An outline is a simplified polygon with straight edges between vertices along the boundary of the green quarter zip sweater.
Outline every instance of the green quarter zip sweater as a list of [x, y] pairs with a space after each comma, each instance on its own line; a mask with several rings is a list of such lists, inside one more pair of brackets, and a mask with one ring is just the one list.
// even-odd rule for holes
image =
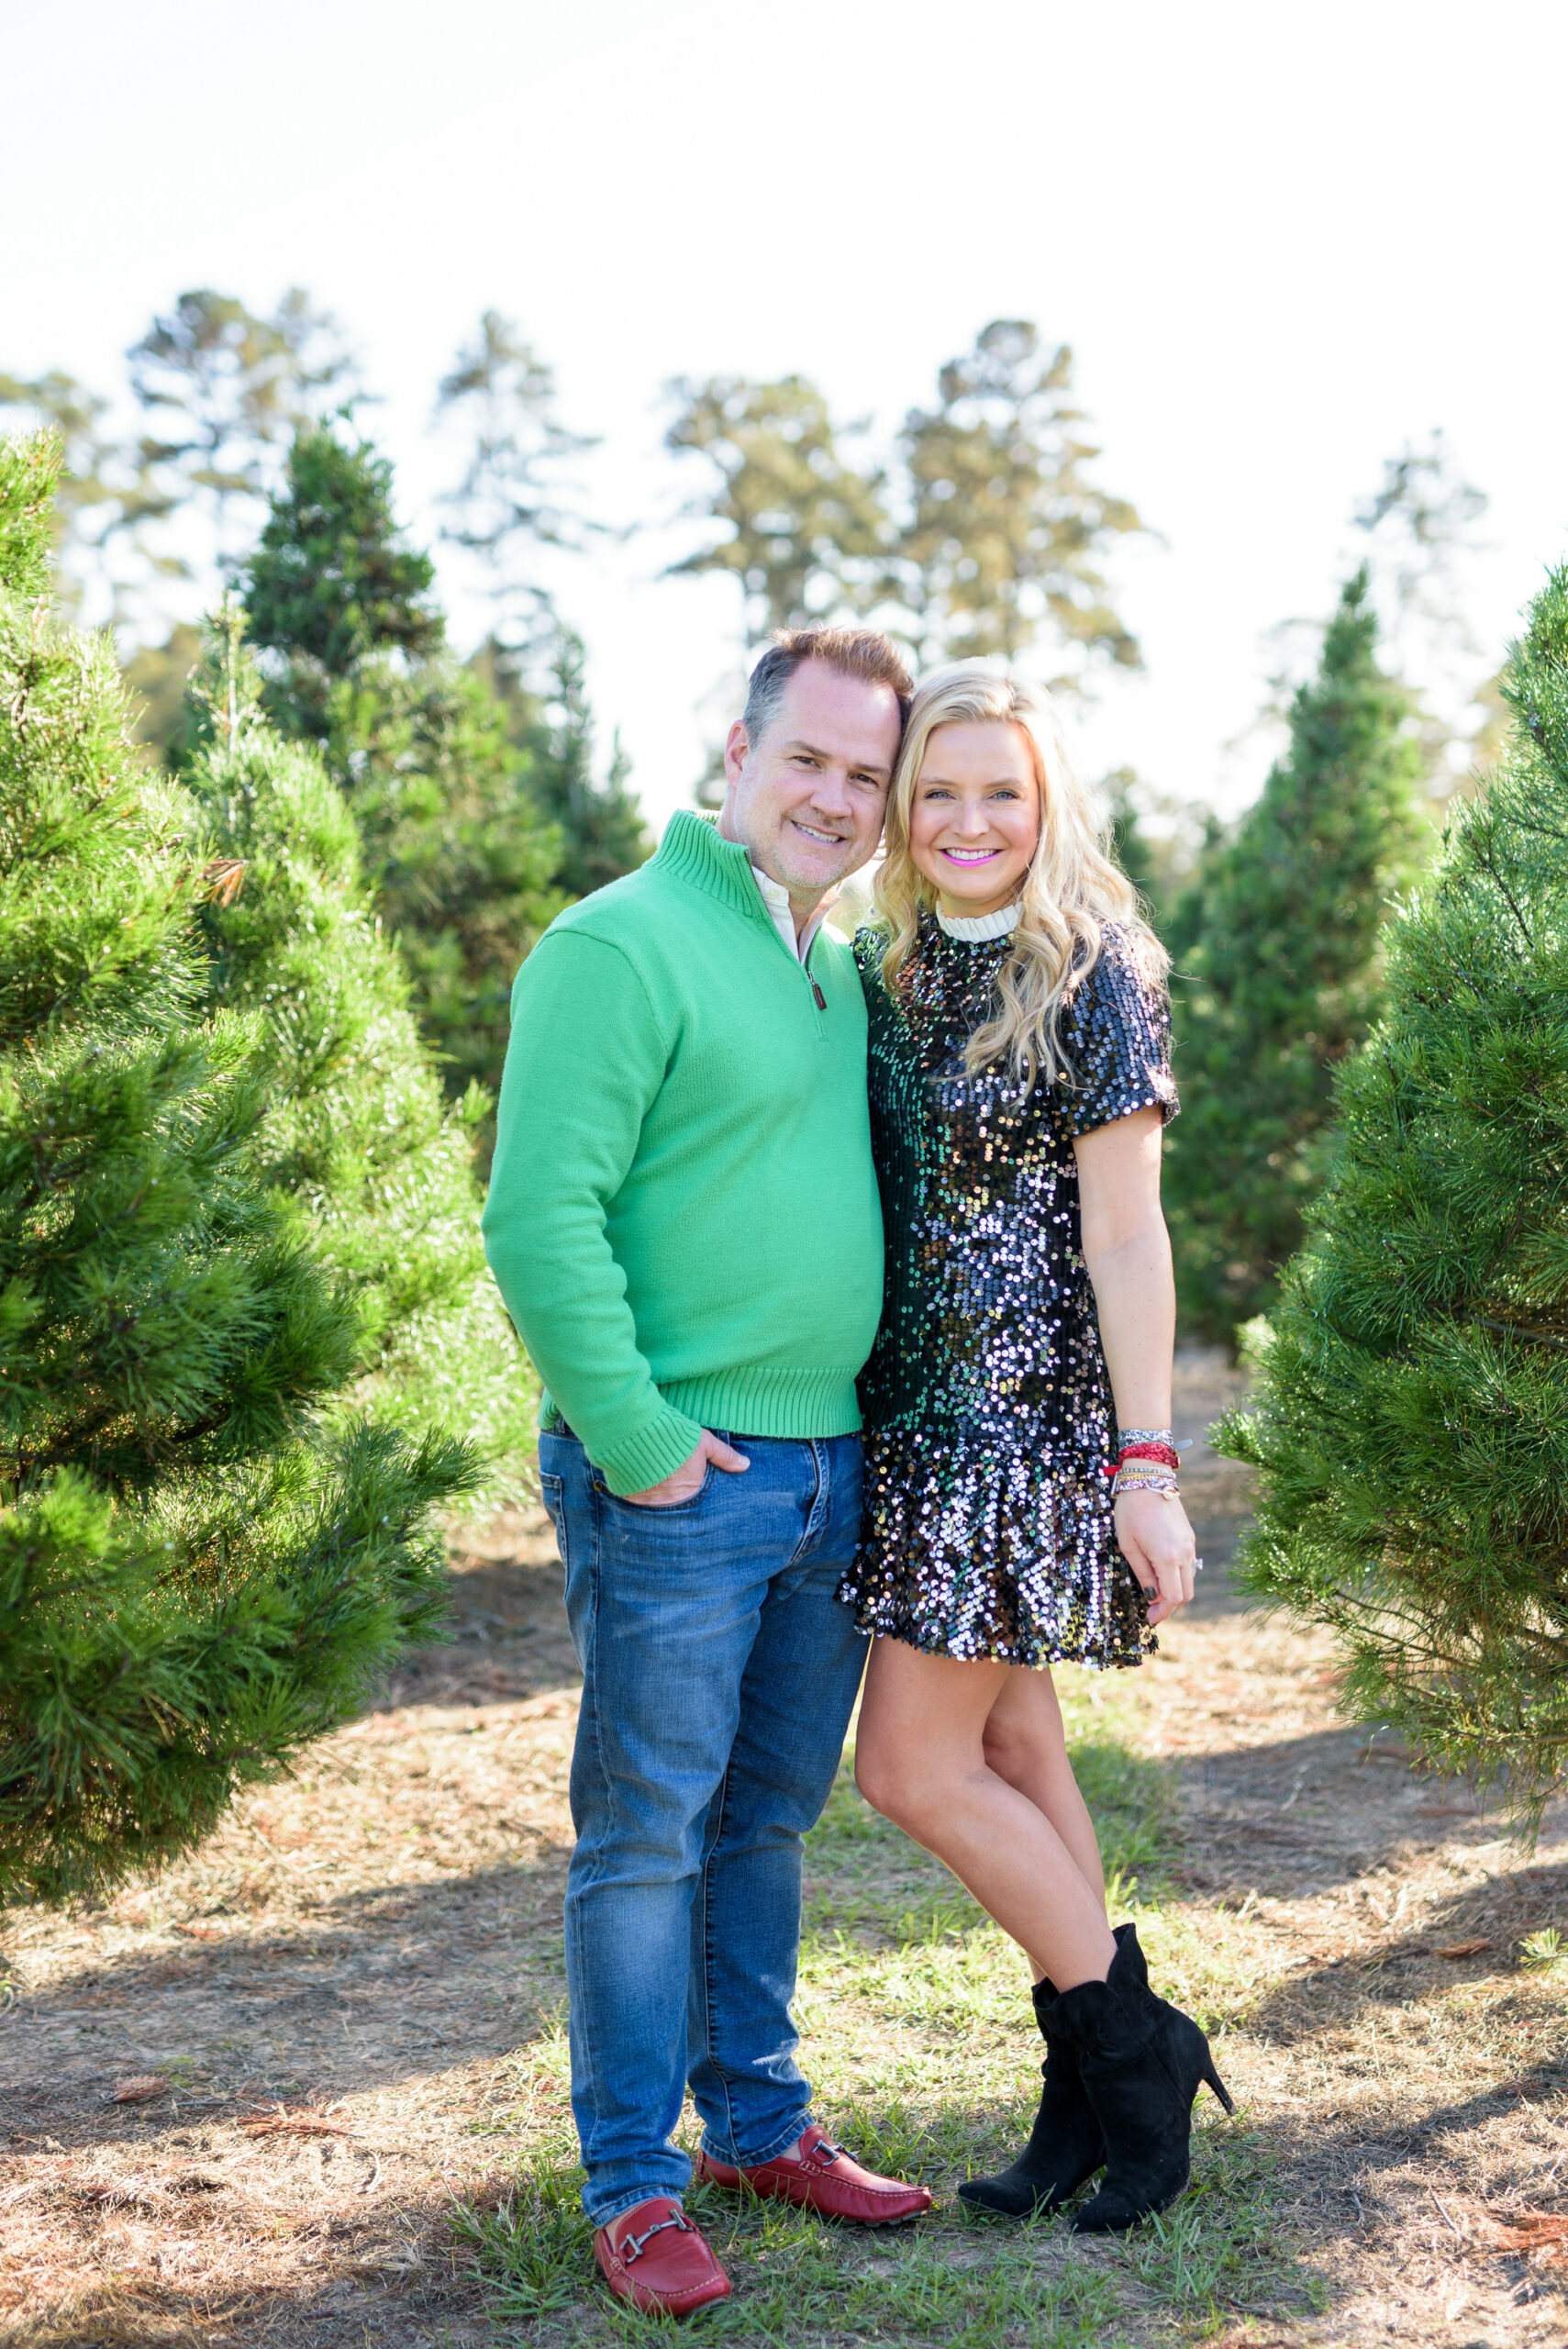
[[854, 1381], [876, 1335], [884, 1246], [866, 1098], [866, 1011], [850, 947], [820, 930], [803, 967], [773, 928], [741, 846], [720, 840], [711, 823], [679, 812], [651, 863], [561, 914], [517, 974], [484, 1236], [500, 1294], [545, 1383], [544, 1424], [563, 1417], [617, 1495], [646, 1489], [689, 1458], [705, 1426], [752, 1436], [828, 1438], [860, 1427]]

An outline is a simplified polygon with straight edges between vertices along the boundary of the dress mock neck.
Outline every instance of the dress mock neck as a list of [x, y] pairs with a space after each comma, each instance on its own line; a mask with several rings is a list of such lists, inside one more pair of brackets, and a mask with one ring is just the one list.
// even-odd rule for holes
[[950, 937], [967, 942], [981, 942], [1006, 937], [1018, 927], [1021, 915], [1021, 900], [987, 915], [971, 917], [951, 917], [938, 910], [936, 918], [942, 931]]

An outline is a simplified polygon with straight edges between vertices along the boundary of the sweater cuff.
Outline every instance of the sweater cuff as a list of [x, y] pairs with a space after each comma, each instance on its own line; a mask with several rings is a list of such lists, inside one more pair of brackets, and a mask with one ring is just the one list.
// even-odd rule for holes
[[589, 1456], [600, 1469], [611, 1491], [620, 1498], [649, 1488], [677, 1470], [694, 1453], [704, 1432], [702, 1426], [662, 1402], [656, 1416], [639, 1433], [604, 1451], [588, 1443]]

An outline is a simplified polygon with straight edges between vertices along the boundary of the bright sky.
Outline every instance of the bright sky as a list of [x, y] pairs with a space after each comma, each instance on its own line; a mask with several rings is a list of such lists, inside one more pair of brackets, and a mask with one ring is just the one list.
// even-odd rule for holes
[[1072, 0], [757, 6], [754, 0], [273, 0], [261, 12], [172, 0], [79, 0], [12, 16], [0, 200], [7, 221], [0, 369], [62, 367], [107, 390], [122, 383], [121, 353], [182, 288], [211, 284], [266, 309], [294, 282], [341, 317], [384, 404], [365, 419], [397, 460], [405, 512], [427, 534], [439, 471], [426, 427], [434, 384], [486, 306], [509, 313], [558, 371], [564, 420], [605, 440], [589, 475], [601, 514], [650, 527], [558, 578], [562, 604], [587, 636], [604, 736], [618, 722], [652, 817], [684, 803], [702, 762], [704, 699], [738, 658], [738, 596], [727, 581], [660, 581], [690, 540], [671, 525], [691, 484], [662, 447], [661, 385], [675, 373], [808, 373], [844, 417], [871, 412], [888, 431], [990, 317], [1024, 315], [1073, 345], [1108, 486], [1135, 500], [1163, 542], [1116, 556], [1123, 609], [1145, 644], [1147, 676], [1110, 686], [1088, 720], [1068, 714], [1087, 770], [1133, 763], [1155, 788], [1234, 806], [1258, 776], [1261, 742], [1229, 750], [1257, 710], [1274, 624], [1326, 611], [1349, 557], [1348, 514], [1402, 446], [1440, 426], [1463, 473], [1491, 495], [1486, 552], [1464, 581], [1485, 674], [1547, 562], [1568, 553], [1568, 316], [1561, 247], [1562, 92], [1568, 86], [1568, 12], [1559, 0]]

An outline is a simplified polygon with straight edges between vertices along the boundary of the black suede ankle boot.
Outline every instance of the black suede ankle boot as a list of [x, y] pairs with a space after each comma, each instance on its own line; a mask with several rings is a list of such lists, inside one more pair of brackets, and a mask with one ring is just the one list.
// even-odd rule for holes
[[[1083, 2087], [1076, 2046], [1070, 2039], [1048, 2027], [1046, 2016], [1059, 1996], [1048, 1978], [1037, 1985], [1032, 1994], [1036, 2018], [1047, 2046], [1040, 2101], [1028, 2145], [1008, 2168], [995, 2176], [965, 2181], [957, 2188], [961, 2200], [992, 2214], [1025, 2221], [1054, 2212], [1106, 2162], [1102, 2130]], [[1132, 1968], [1147, 1983], [1142, 1955], [1129, 1924], [1115, 1929], [1119, 1952], [1126, 1936], [1132, 1936]]]
[[1235, 2107], [1213, 2064], [1207, 2037], [1194, 2021], [1151, 1991], [1134, 1928], [1118, 1933], [1118, 1948], [1106, 1981], [1084, 1983], [1058, 1996], [1042, 2021], [1052, 2036], [1063, 2035], [1075, 2049], [1083, 2088], [1103, 2132], [1106, 2172], [1099, 2190], [1073, 2220], [1075, 2232], [1122, 2232], [1173, 2202], [1189, 2183], [1190, 2112], [1199, 2086], [1207, 2081], [1228, 2112]]

